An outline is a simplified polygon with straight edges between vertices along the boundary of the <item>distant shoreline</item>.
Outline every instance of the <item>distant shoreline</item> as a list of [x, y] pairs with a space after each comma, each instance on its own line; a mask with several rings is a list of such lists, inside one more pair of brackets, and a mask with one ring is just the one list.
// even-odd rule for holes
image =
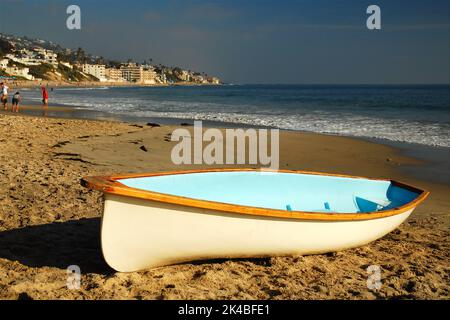
[[65, 88], [72, 88], [77, 87], [81, 88], [100, 87], [160, 87], [183, 86], [220, 86], [224, 84], [200, 83], [188, 82], [184, 82], [169, 84], [149, 84], [126, 82], [100, 82], [94, 81], [74, 82], [54, 81], [50, 80], [36, 81], [9, 80], [2, 80], [12, 86], [18, 88], [35, 88], [43, 86], [54, 88], [62, 87]]

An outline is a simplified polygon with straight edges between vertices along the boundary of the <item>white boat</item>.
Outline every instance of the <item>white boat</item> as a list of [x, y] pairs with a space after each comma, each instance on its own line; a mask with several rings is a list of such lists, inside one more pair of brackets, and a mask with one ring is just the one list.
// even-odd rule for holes
[[264, 257], [277, 255], [314, 254], [343, 250], [363, 245], [382, 237], [399, 226], [428, 195], [427, 191], [395, 181], [301, 171], [264, 171], [253, 169], [214, 169], [206, 170], [100, 177], [88, 177], [81, 180], [83, 186], [104, 192], [105, 199], [101, 230], [101, 244], [105, 260], [114, 270], [126, 272], [201, 259], [251, 257]]

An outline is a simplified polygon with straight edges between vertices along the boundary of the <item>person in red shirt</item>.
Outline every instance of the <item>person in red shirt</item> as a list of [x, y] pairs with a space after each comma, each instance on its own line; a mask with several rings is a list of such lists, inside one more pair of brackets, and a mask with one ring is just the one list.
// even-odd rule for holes
[[42, 116], [45, 117], [47, 116], [48, 108], [48, 98], [49, 100], [48, 92], [47, 88], [44, 86], [41, 87], [42, 93], [42, 99], [43, 104], [42, 111]]
[[43, 99], [42, 101], [44, 106], [48, 106], [48, 98], [49, 100], [48, 92], [45, 86], [42, 86], [41, 91], [42, 89], [42, 95]]

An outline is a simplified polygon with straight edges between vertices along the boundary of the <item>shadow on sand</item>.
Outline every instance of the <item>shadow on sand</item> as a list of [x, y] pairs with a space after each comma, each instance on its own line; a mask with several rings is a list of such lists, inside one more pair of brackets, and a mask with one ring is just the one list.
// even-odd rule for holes
[[0, 258], [16, 261], [30, 267], [53, 267], [64, 269], [71, 265], [78, 265], [81, 269], [81, 273], [91, 273], [110, 274], [115, 272], [106, 264], [103, 258], [100, 245], [100, 218], [91, 218], [57, 223], [25, 227], [23, 228], [0, 232]]
[[[71, 265], [78, 265], [83, 273], [94, 273], [106, 275], [112, 275], [115, 271], [107, 265], [103, 258], [100, 243], [100, 218], [90, 218], [88, 219], [74, 220], [65, 222], [40, 225], [0, 232], [0, 258], [16, 261], [30, 267], [52, 267], [64, 269]], [[241, 262], [245, 261], [264, 266], [270, 266], [270, 258], [235, 258], [233, 259], [208, 259], [188, 262], [179, 264], [203, 265], [204, 264], [220, 264], [229, 261]]]

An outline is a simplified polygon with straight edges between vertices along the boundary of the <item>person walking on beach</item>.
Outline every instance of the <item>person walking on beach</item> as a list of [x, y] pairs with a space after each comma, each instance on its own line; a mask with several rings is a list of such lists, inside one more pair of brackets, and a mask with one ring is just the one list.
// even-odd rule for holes
[[20, 95], [20, 92], [16, 92], [13, 96], [12, 101], [12, 112], [19, 112], [19, 103], [20, 103], [22, 99]]
[[41, 89], [42, 91], [42, 100], [43, 104], [42, 111], [42, 115], [43, 117], [47, 117], [48, 109], [48, 101], [49, 97], [47, 88], [44, 86], [43, 85]]
[[42, 89], [42, 93], [43, 101], [42, 99], [43, 105], [44, 107], [48, 106], [48, 101], [49, 97], [48, 95], [48, 91], [45, 86], [42, 86], [41, 91]]
[[7, 111], [8, 107], [7, 109], [8, 95], [8, 91], [9, 87], [5, 85], [2, 81], [2, 83], [0, 83], [0, 100], [3, 105], [5, 111]]

